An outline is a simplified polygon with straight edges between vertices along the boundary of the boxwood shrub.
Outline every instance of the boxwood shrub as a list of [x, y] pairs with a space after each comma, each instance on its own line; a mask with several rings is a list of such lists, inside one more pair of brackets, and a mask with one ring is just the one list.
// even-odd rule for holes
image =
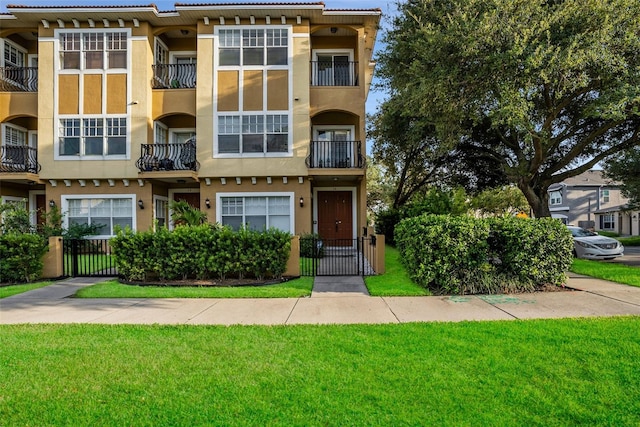
[[112, 253], [116, 260], [119, 274], [127, 281], [140, 281], [159, 280], [164, 281], [190, 279], [209, 279], [242, 278], [249, 277], [261, 279], [270, 278], [280, 278], [285, 271], [290, 252], [290, 234], [276, 229], [271, 229], [261, 232], [244, 229], [235, 232], [229, 228], [216, 225], [205, 224], [197, 226], [181, 226], [172, 231], [162, 228], [157, 231], [138, 232], [119, 230], [111, 241]]
[[9, 283], [16, 283], [33, 281], [41, 277], [43, 269], [43, 262], [42, 258], [47, 250], [47, 245], [45, 239], [40, 236], [35, 234], [10, 232], [10, 233], [0, 235], [0, 282]]
[[404, 263], [413, 281], [437, 294], [486, 294], [531, 291], [545, 285], [562, 285], [566, 278], [565, 273], [571, 264], [573, 243], [571, 235], [563, 224], [553, 219], [526, 219], [510, 217], [482, 219], [465, 216], [456, 217], [448, 216], [424, 215], [400, 221], [395, 231], [396, 241]]

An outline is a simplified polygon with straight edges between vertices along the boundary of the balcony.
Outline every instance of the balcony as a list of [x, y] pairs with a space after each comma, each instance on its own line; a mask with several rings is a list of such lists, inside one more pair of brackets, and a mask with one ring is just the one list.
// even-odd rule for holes
[[37, 149], [32, 147], [24, 146], [0, 146], [0, 173], [39, 173], [41, 166], [37, 161]]
[[152, 82], [152, 89], [171, 89], [192, 88], [196, 88], [196, 64], [190, 64], [158, 64], [152, 66], [154, 74]]
[[184, 143], [174, 144], [141, 144], [141, 156], [136, 162], [136, 167], [142, 172], [167, 171], [197, 171], [200, 165], [196, 158], [196, 141], [194, 137]]
[[358, 86], [358, 62], [350, 61], [341, 62], [333, 61], [311, 61], [311, 86]]
[[361, 152], [362, 146], [361, 141], [311, 141], [310, 154], [305, 161], [308, 168], [341, 169], [362, 169], [364, 166], [364, 157]]
[[0, 67], [0, 91], [9, 92], [36, 92], [38, 84], [38, 69], [35, 67], [19, 67], [11, 66], [9, 67]]

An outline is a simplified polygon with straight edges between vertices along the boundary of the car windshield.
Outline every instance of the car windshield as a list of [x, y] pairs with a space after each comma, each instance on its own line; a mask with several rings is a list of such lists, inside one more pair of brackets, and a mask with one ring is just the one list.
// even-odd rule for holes
[[573, 236], [576, 237], [582, 237], [595, 236], [598, 234], [582, 228], [571, 228], [570, 230]]

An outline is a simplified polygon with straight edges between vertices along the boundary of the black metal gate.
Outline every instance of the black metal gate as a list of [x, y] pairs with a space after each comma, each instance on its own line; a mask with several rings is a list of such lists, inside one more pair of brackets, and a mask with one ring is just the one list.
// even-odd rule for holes
[[368, 261], [373, 259], [376, 242], [375, 236], [361, 237], [354, 239], [321, 239], [303, 236], [300, 240], [300, 270], [302, 276], [365, 276], [376, 274]]
[[117, 276], [115, 261], [111, 254], [109, 239], [63, 239], [63, 273], [65, 276], [78, 277], [108, 277]]

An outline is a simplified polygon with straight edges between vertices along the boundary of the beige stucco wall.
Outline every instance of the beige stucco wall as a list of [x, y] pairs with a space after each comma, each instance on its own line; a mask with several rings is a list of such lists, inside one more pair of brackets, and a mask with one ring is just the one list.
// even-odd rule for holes
[[38, 111], [37, 92], [0, 92], [0, 122], [4, 122], [10, 120], [15, 117], [24, 116], [37, 117]]

